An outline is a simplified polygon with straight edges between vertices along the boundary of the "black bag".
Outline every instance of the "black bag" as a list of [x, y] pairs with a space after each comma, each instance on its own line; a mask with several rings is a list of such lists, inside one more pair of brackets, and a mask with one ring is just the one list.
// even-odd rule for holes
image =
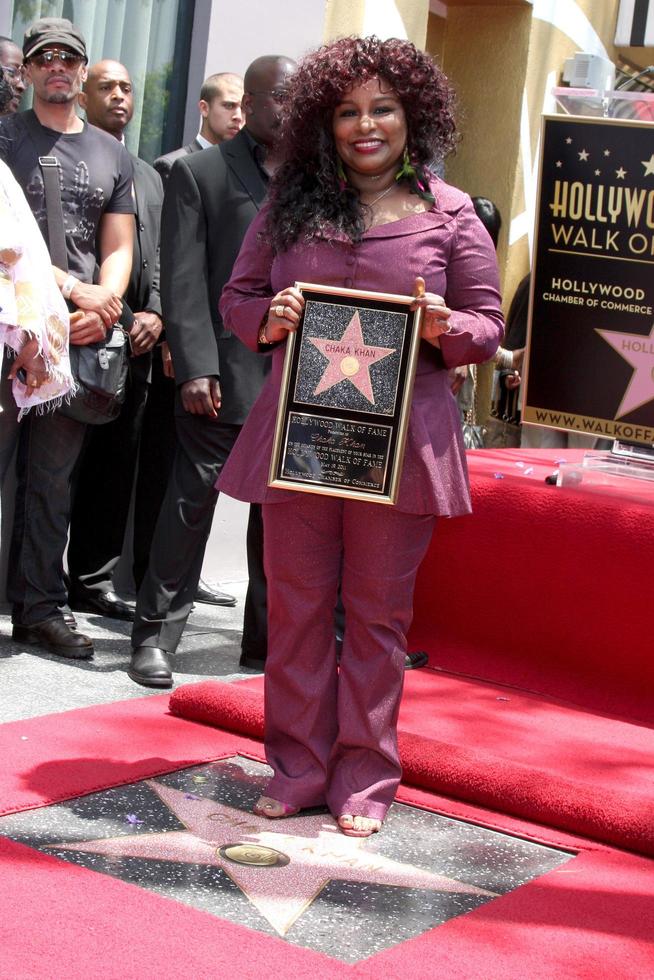
[[77, 393], [67, 402], [63, 402], [57, 410], [60, 414], [87, 424], [102, 424], [117, 418], [125, 399], [128, 369], [128, 343], [125, 331], [118, 325], [109, 328], [105, 340], [84, 346], [70, 345], [69, 351], [72, 374], [77, 384]]
[[[103, 424], [116, 418], [125, 399], [129, 358], [129, 345], [125, 328], [130, 329], [135, 318], [124, 302], [120, 322], [108, 328], [105, 339], [89, 345], [68, 345], [72, 374], [77, 386], [76, 394], [68, 402], [64, 401], [56, 411], [85, 424]], [[59, 183], [59, 171], [57, 159], [53, 155], [38, 156], [43, 177], [50, 257], [53, 264], [64, 271], [69, 271], [65, 240], [65, 229]], [[31, 110], [21, 117], [39, 154], [44, 147], [38, 146], [42, 139], [41, 126]]]

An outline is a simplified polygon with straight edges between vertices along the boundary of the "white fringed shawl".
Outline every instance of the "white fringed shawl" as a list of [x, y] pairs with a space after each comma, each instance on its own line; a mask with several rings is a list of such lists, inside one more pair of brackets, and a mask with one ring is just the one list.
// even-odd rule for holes
[[0, 362], [5, 344], [18, 353], [27, 339], [36, 338], [49, 376], [38, 389], [30, 390], [18, 379], [13, 380], [13, 395], [22, 417], [30, 408], [56, 407], [70, 393], [73, 386], [68, 351], [69, 319], [67, 307], [56, 284], [46, 245], [21, 189], [4, 163], [0, 160]]

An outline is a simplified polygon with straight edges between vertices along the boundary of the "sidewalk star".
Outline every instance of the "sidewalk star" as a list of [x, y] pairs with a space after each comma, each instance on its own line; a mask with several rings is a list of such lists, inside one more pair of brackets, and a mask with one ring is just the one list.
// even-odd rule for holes
[[497, 898], [496, 893], [386, 857], [372, 848], [368, 840], [344, 837], [330, 816], [323, 814], [271, 821], [207, 798], [190, 799], [188, 794], [148, 779], [147, 784], [187, 829], [183, 831], [145, 833], [63, 844], [49, 845], [52, 850], [80, 851], [120, 858], [136, 858], [215, 866], [224, 871], [279, 934], [284, 935], [332, 879]]

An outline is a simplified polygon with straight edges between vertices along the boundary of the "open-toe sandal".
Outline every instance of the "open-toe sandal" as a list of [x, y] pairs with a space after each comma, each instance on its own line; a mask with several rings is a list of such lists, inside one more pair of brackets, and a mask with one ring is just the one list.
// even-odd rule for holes
[[278, 819], [292, 816], [300, 812], [300, 808], [262, 795], [253, 808], [253, 813], [257, 815], [270, 819]]
[[358, 815], [342, 814], [338, 819], [338, 825], [340, 830], [347, 836], [364, 838], [376, 833], [381, 829], [382, 821], [378, 819]]

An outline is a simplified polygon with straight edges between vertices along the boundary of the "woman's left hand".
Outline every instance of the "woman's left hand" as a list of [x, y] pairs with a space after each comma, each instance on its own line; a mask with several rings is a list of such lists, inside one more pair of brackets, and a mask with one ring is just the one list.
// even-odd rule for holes
[[411, 310], [424, 309], [421, 330], [421, 338], [433, 345], [439, 346], [439, 339], [442, 334], [447, 333], [451, 330], [450, 319], [451, 311], [445, 304], [443, 297], [425, 291], [425, 280], [421, 277], [417, 277], [414, 286], [414, 301], [411, 305]]

